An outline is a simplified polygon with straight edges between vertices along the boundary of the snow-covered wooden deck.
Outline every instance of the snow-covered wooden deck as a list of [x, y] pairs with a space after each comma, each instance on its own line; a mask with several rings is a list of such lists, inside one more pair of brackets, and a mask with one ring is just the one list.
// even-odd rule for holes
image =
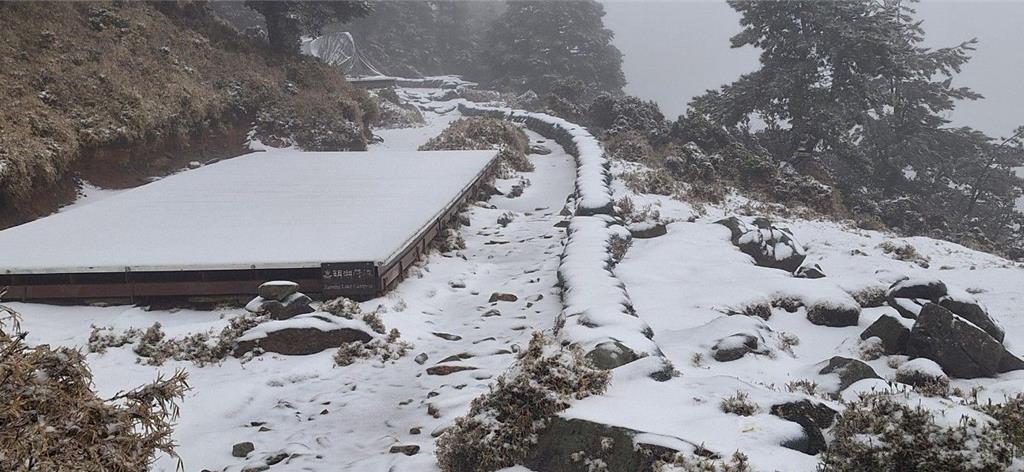
[[[0, 232], [0, 287], [10, 286], [9, 298], [23, 299], [242, 294], [253, 293], [259, 281], [284, 277], [303, 280], [303, 291], [318, 293], [323, 282], [343, 294], [354, 283], [367, 295], [379, 293], [393, 282], [418, 257], [485, 177], [495, 162], [496, 151], [368, 152], [303, 152], [292, 150], [274, 150], [254, 153], [183, 172], [96, 202]], [[361, 278], [345, 282], [344, 277]]]

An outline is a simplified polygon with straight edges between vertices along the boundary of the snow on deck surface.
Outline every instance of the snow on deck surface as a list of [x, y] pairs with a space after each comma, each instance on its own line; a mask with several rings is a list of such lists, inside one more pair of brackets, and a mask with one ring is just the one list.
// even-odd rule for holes
[[0, 273], [100, 272], [133, 270], [317, 267], [322, 262], [386, 261], [455, 200], [496, 155], [496, 151], [366, 152], [329, 152], [315, 153], [278, 149], [241, 156], [182, 173], [110, 197], [0, 232]]

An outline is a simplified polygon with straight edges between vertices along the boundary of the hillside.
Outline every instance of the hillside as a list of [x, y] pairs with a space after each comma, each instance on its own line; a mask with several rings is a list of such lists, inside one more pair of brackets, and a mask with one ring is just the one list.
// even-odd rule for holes
[[[366, 93], [353, 89], [336, 71], [308, 59], [275, 56], [262, 51], [266, 48], [219, 22], [202, 2], [102, 2], [64, 3], [6, 2], [0, 5], [4, 33], [0, 40], [0, 96], [5, 104], [0, 111], [0, 228], [46, 214], [73, 200], [82, 180], [107, 188], [138, 186], [146, 178], [178, 170], [189, 163], [240, 155], [254, 122], [266, 140], [294, 141], [301, 146], [319, 149], [364, 149], [369, 135], [368, 122], [376, 116], [376, 106]], [[326, 130], [338, 131], [332, 140], [323, 140]]]

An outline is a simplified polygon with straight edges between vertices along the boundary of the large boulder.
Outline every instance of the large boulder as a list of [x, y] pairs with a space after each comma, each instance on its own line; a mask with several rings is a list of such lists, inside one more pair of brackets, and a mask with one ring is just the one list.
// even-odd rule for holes
[[287, 355], [305, 355], [314, 354], [327, 349], [336, 348], [351, 342], [369, 342], [373, 336], [357, 326], [359, 322], [345, 320], [329, 315], [319, 314], [286, 320], [266, 322], [251, 329], [239, 337], [233, 353], [237, 358], [256, 349]]
[[910, 333], [910, 328], [896, 317], [889, 315], [882, 315], [864, 331], [860, 334], [860, 339], [865, 340], [875, 337], [881, 339], [881, 344], [886, 354], [901, 354], [905, 352]]
[[947, 295], [948, 289], [942, 281], [934, 279], [918, 278], [904, 278], [891, 285], [886, 294], [888, 304], [905, 318], [916, 319], [925, 303], [938, 303], [941, 298]]
[[843, 391], [851, 385], [861, 380], [868, 379], [881, 379], [881, 377], [867, 364], [862, 361], [854, 359], [837, 356], [830, 358], [827, 364], [818, 373], [822, 375], [838, 375], [839, 383], [838, 391]]
[[522, 464], [531, 470], [569, 472], [590, 472], [592, 465], [581, 459], [599, 460], [604, 462], [608, 471], [652, 472], [657, 470], [655, 464], [660, 460], [670, 460], [677, 451], [669, 448], [639, 442], [635, 439], [639, 432], [631, 429], [607, 425], [580, 419], [567, 419], [555, 415], [539, 434], [535, 443]]
[[960, 378], [992, 377], [999, 373], [1024, 368], [1024, 362], [1009, 352], [994, 338], [976, 325], [961, 318], [942, 306], [934, 303], [924, 305], [911, 331], [907, 347], [907, 354], [914, 358], [921, 357], [935, 361], [950, 376]]
[[987, 311], [978, 301], [966, 294], [950, 294], [939, 299], [938, 304], [955, 314], [979, 327], [998, 341], [1002, 343], [1005, 337], [1005, 332], [1001, 326], [993, 319], [989, 315]]
[[820, 302], [811, 305], [807, 307], [807, 319], [815, 325], [831, 327], [842, 327], [855, 326], [859, 324], [860, 306], [852, 302], [847, 304], [842, 303]]
[[773, 405], [770, 409], [770, 413], [786, 420], [798, 423], [804, 429], [805, 437], [795, 441], [790, 441], [782, 446], [799, 451], [807, 454], [814, 455], [827, 450], [827, 444], [821, 430], [831, 427], [838, 413], [826, 405], [808, 400], [801, 400], [786, 403]]
[[762, 353], [766, 352], [760, 337], [754, 335], [743, 333], [738, 333], [718, 340], [711, 349], [713, 358], [721, 362], [728, 362], [737, 360], [749, 353]]
[[747, 225], [735, 216], [715, 222], [725, 226], [730, 229], [732, 242], [744, 253], [750, 255], [758, 266], [780, 269], [791, 273], [796, 271], [803, 263], [806, 258], [803, 247], [796, 241], [791, 232], [787, 229], [774, 226], [768, 220], [761, 218], [755, 219], [753, 227]]

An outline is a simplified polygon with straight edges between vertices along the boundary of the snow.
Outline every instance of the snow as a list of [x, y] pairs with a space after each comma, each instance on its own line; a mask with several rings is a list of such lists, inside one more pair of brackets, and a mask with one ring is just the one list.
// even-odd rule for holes
[[[854, 306], [853, 294], [866, 289], [883, 290], [905, 277], [943, 280], [954, 297], [976, 297], [1005, 328], [1008, 350], [1023, 352], [1024, 267], [1004, 259], [931, 238], [904, 238], [827, 221], [773, 218], [804, 244], [808, 264], [819, 264], [828, 276], [820, 280], [798, 279], [783, 271], [756, 266], [730, 242], [728, 229], [713, 222], [725, 216], [750, 214], [759, 202], [733, 195], [724, 204], [696, 207], [669, 197], [628, 192], [620, 176], [631, 164], [607, 163], [599, 148], [590, 148], [581, 129], [551, 119], [459, 101], [438, 102], [441, 90], [403, 88], [399, 93], [425, 108], [426, 127], [378, 131], [385, 138], [374, 150], [413, 150], [461, 115], [456, 105], [487, 110], [526, 124], [532, 144], [564, 126], [572, 139], [559, 139], [549, 156], [529, 156], [537, 170], [527, 176], [532, 183], [520, 198], [495, 197], [466, 211], [471, 224], [461, 230], [468, 248], [455, 254], [433, 254], [388, 296], [362, 303], [364, 312], [381, 306], [383, 322], [416, 346], [409, 355], [391, 363], [363, 359], [347, 367], [333, 367], [332, 350], [301, 357], [265, 355], [243, 364], [234, 359], [202, 368], [174, 361], [159, 367], [137, 364], [129, 346], [87, 356], [99, 391], [107, 396], [181, 367], [189, 369], [193, 390], [185, 400], [175, 436], [187, 470], [240, 470], [279, 450], [298, 455], [270, 470], [436, 471], [433, 437], [469, 408], [469, 403], [514, 362], [514, 352], [527, 344], [531, 330], [551, 330], [560, 315], [567, 321], [559, 336], [589, 348], [613, 338], [648, 356], [613, 370], [608, 392], [578, 401], [560, 415], [636, 429], [635, 441], [688, 450], [700, 445], [727, 457], [737, 449], [749, 456], [755, 470], [815, 471], [819, 459], [780, 446], [803, 433], [801, 426], [769, 414], [772, 404], [808, 399], [841, 411], [842, 405], [826, 396], [834, 376], [817, 374], [823, 363], [834, 356], [860, 358], [860, 333], [883, 314], [898, 316], [891, 307], [863, 308], [857, 327], [831, 328], [809, 323], [804, 306], [791, 313], [774, 307], [768, 320], [728, 313], [787, 296], [812, 305]], [[126, 307], [58, 307], [18, 303], [31, 344], [85, 345], [90, 325], [143, 328], [159, 320], [170, 337], [223, 328], [237, 310], [167, 312]], [[553, 226], [569, 194], [578, 208], [595, 208], [628, 195], [638, 207], [650, 205], [669, 226], [666, 236], [634, 240], [624, 259], [616, 265], [608, 253], [610, 239], [628, 235], [621, 221], [585, 209], [571, 218], [568, 232]], [[891, 391], [897, 369], [934, 369], [920, 360], [892, 356], [866, 361], [882, 378], [858, 381], [840, 394], [847, 402], [866, 392]], [[951, 379], [951, 386], [967, 391], [979, 387], [978, 401], [999, 401], [1024, 391], [1024, 372], [1013, 372], [991, 379]], [[935, 411], [937, 419], [953, 424], [966, 414], [984, 424], [989, 418], [955, 402], [907, 393], [899, 400]], [[717, 341], [741, 333], [761, 338], [763, 350], [730, 362], [714, 361], [710, 349]], [[913, 245], [931, 267], [896, 259], [878, 246], [886, 240]], [[721, 412], [720, 401], [739, 392], [746, 392], [758, 411], [747, 417]], [[425, 369], [452, 355], [474, 369], [443, 376], [426, 375]], [[252, 440], [257, 450], [249, 460], [230, 457], [232, 443]], [[667, 360], [682, 374], [662, 383], [649, 376], [664, 369]], [[423, 449], [412, 457], [387, 452], [391, 445], [418, 444]], [[492, 292], [515, 292], [518, 302], [487, 302]], [[796, 381], [817, 382], [818, 394], [812, 395], [786, 384]], [[175, 461], [161, 456], [154, 470], [173, 471]], [[516, 216], [505, 228], [495, 222], [506, 211]], [[308, 314], [290, 323], [312, 326], [317, 321]], [[508, 190], [516, 179], [496, 181], [498, 189]], [[419, 352], [429, 356], [424, 366], [412, 360]], [[450, 342], [432, 333], [455, 334], [461, 338]], [[635, 229], [651, 225], [652, 221], [630, 222]], [[264, 422], [269, 431], [260, 432], [251, 422]], [[500, 310], [500, 316], [481, 316], [489, 310]], [[530, 472], [520, 466], [505, 472]]]
[[318, 267], [321, 262], [387, 261], [456, 198], [496, 155], [494, 151], [368, 152], [302, 152], [290, 149], [254, 153], [183, 172], [111, 197], [0, 232], [0, 247], [20, 249], [0, 252], [0, 269], [10, 273], [89, 271], [121, 272], [126, 270]]
[[908, 361], [897, 368], [896, 373], [904, 375], [920, 374], [929, 378], [936, 378], [945, 377], [945, 374], [940, 366], [932, 360], [924, 358], [919, 358]]
[[[566, 199], [574, 190], [575, 160], [560, 147], [552, 144], [552, 155], [529, 156], [537, 171], [524, 174], [532, 183], [519, 198], [492, 197], [486, 205], [472, 205], [465, 213], [471, 224], [460, 229], [468, 248], [453, 254], [432, 254], [387, 296], [361, 303], [364, 312], [383, 307], [382, 319], [387, 329], [398, 328], [402, 339], [416, 345], [406, 357], [386, 364], [367, 358], [345, 367], [334, 367], [332, 349], [308, 356], [263, 355], [245, 363], [229, 358], [221, 364], [200, 367], [172, 360], [159, 367], [137, 364], [130, 345], [87, 356], [99, 394], [109, 396], [183, 367], [189, 371], [191, 389], [181, 406], [181, 416], [174, 434], [186, 469], [236, 472], [280, 451], [298, 455], [272, 467], [271, 471], [437, 471], [432, 432], [439, 431], [469, 410], [469, 403], [515, 361], [514, 351], [528, 344], [532, 331], [550, 329], [562, 309], [556, 276], [566, 231], [553, 226]], [[245, 313], [241, 309], [150, 311], [138, 307], [60, 306], [13, 303], [23, 315], [29, 343], [85, 347], [92, 324], [122, 330], [131, 327], [146, 328], [158, 320], [169, 338], [225, 328], [228, 318]], [[459, 116], [457, 110], [449, 116], [426, 112], [427, 127], [377, 131], [385, 140], [370, 149], [414, 150]], [[458, 363], [478, 368], [445, 376], [427, 375], [424, 370], [455, 354], [471, 355]], [[231, 445], [250, 440], [257, 448], [248, 460], [231, 457]], [[423, 449], [413, 457], [388, 452], [391, 445], [416, 444]], [[519, 295], [519, 302], [487, 303], [492, 292], [510, 292]], [[161, 455], [153, 469], [158, 472], [174, 472], [177, 461]], [[505, 228], [495, 224], [498, 217], [509, 210], [517, 216]], [[494, 184], [505, 191], [517, 180], [498, 180]], [[439, 338], [435, 332], [462, 336], [454, 342]], [[413, 360], [421, 352], [429, 357], [423, 366]], [[545, 138], [527, 130], [531, 143]], [[501, 316], [481, 316], [490, 309], [500, 310]], [[449, 281], [463, 281], [465, 288], [450, 287]], [[436, 408], [438, 418], [427, 414], [430, 407]], [[265, 423], [266, 432], [251, 422]], [[412, 427], [421, 428], [421, 434], [411, 434]]]

